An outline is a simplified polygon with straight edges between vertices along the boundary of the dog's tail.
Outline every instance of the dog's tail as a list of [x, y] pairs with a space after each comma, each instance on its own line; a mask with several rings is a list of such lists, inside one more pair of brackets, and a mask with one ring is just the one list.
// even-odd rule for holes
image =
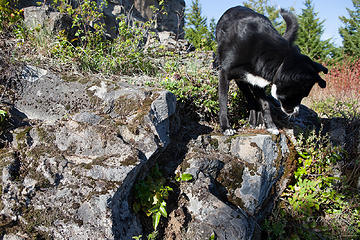
[[284, 34], [283, 37], [288, 40], [291, 45], [295, 40], [296, 40], [298, 28], [299, 28], [298, 22], [296, 16], [290, 12], [287, 11], [283, 9], [281, 9], [280, 12], [281, 15], [285, 21], [287, 26]]

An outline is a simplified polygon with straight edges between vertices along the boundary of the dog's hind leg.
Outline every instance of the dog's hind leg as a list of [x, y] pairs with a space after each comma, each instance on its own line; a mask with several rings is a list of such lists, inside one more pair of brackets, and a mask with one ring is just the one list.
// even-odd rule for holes
[[224, 135], [232, 135], [236, 132], [230, 126], [228, 118], [228, 111], [227, 107], [228, 99], [229, 83], [230, 79], [228, 77], [228, 72], [223, 69], [221, 69], [219, 75], [219, 85], [218, 89], [219, 99], [219, 104], [220, 112], [219, 110], [220, 125]]

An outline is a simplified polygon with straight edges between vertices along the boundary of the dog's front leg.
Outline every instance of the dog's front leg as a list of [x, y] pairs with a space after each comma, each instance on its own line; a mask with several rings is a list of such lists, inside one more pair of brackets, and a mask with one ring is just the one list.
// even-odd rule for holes
[[266, 99], [261, 98], [260, 100], [259, 100], [263, 110], [263, 119], [265, 123], [268, 132], [269, 132], [275, 135], [277, 135], [279, 134], [279, 130], [278, 129], [274, 123], [271, 116], [270, 105], [269, 101]]
[[220, 73], [219, 74], [219, 83], [218, 90], [219, 100], [219, 104], [220, 112], [219, 110], [220, 125], [224, 135], [229, 135], [227, 136], [233, 135], [236, 131], [232, 129], [231, 129], [228, 118], [228, 112], [227, 105], [228, 101], [229, 81], [227, 73], [224, 69], [221, 69]]
[[271, 114], [270, 103], [263, 89], [256, 87], [254, 89], [254, 93], [258, 98], [259, 104], [261, 105], [263, 116], [262, 116], [266, 126], [268, 132], [269, 132], [272, 134], [277, 135], [279, 134], [279, 130], [278, 129], [274, 123]]

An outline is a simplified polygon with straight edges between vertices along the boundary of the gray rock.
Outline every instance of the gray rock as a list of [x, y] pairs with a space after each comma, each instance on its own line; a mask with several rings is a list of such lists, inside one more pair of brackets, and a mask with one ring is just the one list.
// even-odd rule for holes
[[35, 82], [43, 76], [47, 74], [47, 70], [42, 69], [34, 66], [28, 65], [26, 65], [23, 69], [22, 76], [25, 80], [31, 82]]
[[159, 1], [155, 0], [124, 0], [122, 1], [110, 1], [108, 5], [104, 9], [104, 13], [106, 17], [105, 21], [110, 31], [112, 27], [117, 27], [116, 18], [125, 13], [129, 16], [129, 19], [133, 18], [134, 20], [147, 21], [153, 19], [157, 19], [157, 26], [155, 26], [158, 31], [169, 31], [174, 33], [178, 36], [181, 37], [183, 33], [184, 20], [185, 2], [184, 0], [173, 0], [165, 1], [164, 11], [168, 14], [155, 14], [152, 7], [159, 8]]
[[[195, 140], [191, 141], [188, 145], [189, 150], [186, 154], [185, 161], [181, 166], [183, 172], [190, 173], [193, 177], [193, 181], [180, 184], [181, 195], [187, 200], [177, 208], [190, 215], [182, 234], [177, 233], [177, 239], [201, 239], [208, 238], [214, 233], [218, 239], [254, 239], [258, 222], [266, 216], [268, 209], [273, 207], [271, 199], [277, 194], [270, 193], [284, 173], [284, 163], [290, 152], [285, 135], [280, 135], [276, 140], [270, 135], [243, 135], [232, 137], [213, 135], [201, 135]], [[171, 230], [167, 230], [167, 236], [171, 234]], [[169, 221], [173, 222], [171, 216]]]
[[72, 25], [72, 19], [68, 15], [58, 12], [53, 11], [46, 5], [41, 7], [35, 6], [31, 6], [23, 8], [24, 10], [24, 25], [30, 29], [40, 28], [39, 29], [43, 28], [49, 33], [55, 33], [60, 31], [65, 30], [69, 31]]
[[210, 238], [211, 234], [215, 232], [218, 239], [250, 239], [254, 226], [252, 226], [253, 222], [249, 223], [247, 215], [239, 209], [234, 209], [209, 192], [209, 187], [212, 183], [211, 179], [201, 172], [198, 176], [197, 180], [184, 189], [183, 191], [189, 199], [187, 208], [192, 217], [191, 221], [185, 234], [184, 235], [184, 239], [190, 239], [197, 240]]
[[[155, 14], [152, 8], [153, 7], [159, 8], [159, 2], [156, 0], [126, 0], [120, 1], [116, 0], [114, 1], [108, 1], [108, 3], [103, 10], [105, 16], [104, 21], [106, 27], [109, 33], [114, 37], [116, 36], [116, 30], [118, 26], [118, 22], [117, 18], [126, 13], [128, 20], [146, 21], [156, 19], [156, 29], [159, 31], [166, 31], [173, 32], [178, 37], [183, 37], [184, 16], [185, 8], [185, 0], [171, 0], [165, 1], [164, 9], [167, 14]], [[36, 1], [20, 0], [18, 4], [22, 8], [24, 9], [24, 20], [25, 26], [32, 29], [37, 28], [45, 28], [47, 32], [51, 33], [66, 30], [68, 33], [72, 25], [72, 19], [67, 15], [54, 11], [46, 5], [38, 6], [37, 5]], [[102, 1], [94, 0], [100, 5]]]
[[89, 79], [85, 84], [75, 80], [66, 81], [49, 71], [37, 69], [37, 71], [45, 73], [32, 78], [24, 77], [21, 82], [27, 91], [20, 91], [14, 107], [31, 122], [30, 126], [20, 127], [13, 131], [13, 143], [1, 165], [2, 204], [1, 213], [5, 219], [16, 220], [24, 231], [15, 236], [7, 235], [10, 239], [19, 236], [29, 239], [34, 234], [44, 237], [48, 235], [58, 239], [128, 239], [142, 233], [142, 227], [134, 214], [128, 201], [132, 187], [138, 175], [148, 168], [149, 161], [169, 145], [171, 136], [178, 127], [175, 127], [176, 99], [170, 92], [142, 87], [136, 87], [125, 83], [104, 81]]
[[97, 115], [90, 112], [81, 112], [79, 113], [78, 113], [73, 116], [72, 115], [72, 120], [76, 121], [77, 122], [88, 123], [92, 125], [95, 125], [99, 123], [102, 119], [101, 117]]

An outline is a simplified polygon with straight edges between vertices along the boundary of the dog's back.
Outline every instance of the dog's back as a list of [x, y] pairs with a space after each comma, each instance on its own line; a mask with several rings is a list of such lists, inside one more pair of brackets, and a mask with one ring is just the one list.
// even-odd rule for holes
[[[239, 6], [228, 9], [219, 20], [217, 25], [216, 32], [216, 38], [218, 43], [225, 41], [231, 41], [239, 36], [234, 36], [234, 34], [240, 35], [259, 34], [267, 35], [273, 38], [277, 38], [281, 37], [280, 35], [273, 26], [268, 18], [246, 7]], [[291, 13], [281, 8], [280, 14], [284, 19], [287, 26], [286, 31], [282, 37], [282, 39], [287, 40], [290, 45], [295, 41], [298, 29], [298, 25], [296, 17]], [[244, 27], [240, 30], [239, 27]]]

